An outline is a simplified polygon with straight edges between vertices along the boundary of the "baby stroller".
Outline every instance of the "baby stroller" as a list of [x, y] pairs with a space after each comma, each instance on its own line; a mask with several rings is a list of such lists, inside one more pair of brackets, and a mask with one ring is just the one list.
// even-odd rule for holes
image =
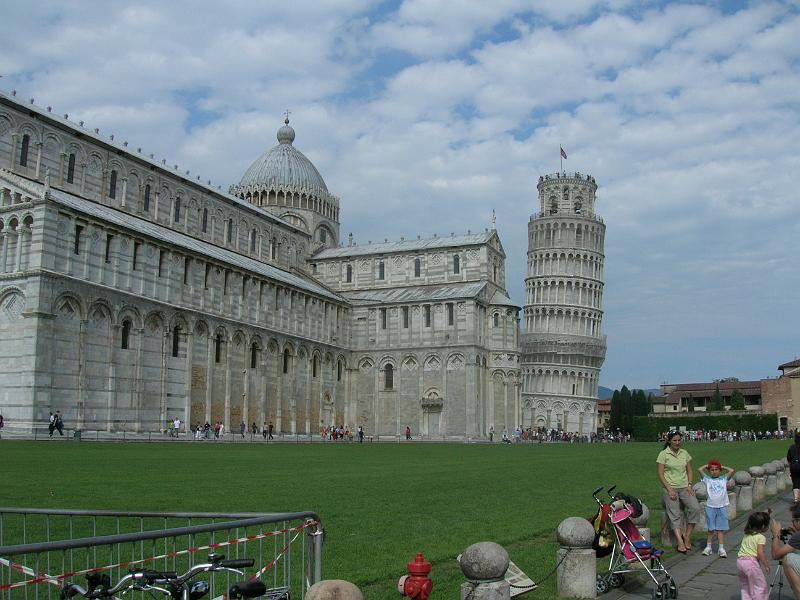
[[[597, 554], [599, 558], [610, 554], [608, 571], [597, 575], [597, 593], [604, 593], [623, 584], [627, 573], [646, 572], [655, 585], [652, 595], [653, 600], [677, 599], [678, 595], [677, 585], [661, 561], [663, 551], [655, 548], [642, 537], [632, 519], [637, 517], [632, 499], [620, 493], [614, 494], [615, 485], [607, 490], [609, 501], [605, 503], [597, 497], [603, 488], [597, 488], [592, 494], [599, 507], [597, 515], [592, 520], [596, 532], [595, 541], [601, 549]], [[612, 541], [610, 553], [602, 547], [603, 530], [609, 531]]]

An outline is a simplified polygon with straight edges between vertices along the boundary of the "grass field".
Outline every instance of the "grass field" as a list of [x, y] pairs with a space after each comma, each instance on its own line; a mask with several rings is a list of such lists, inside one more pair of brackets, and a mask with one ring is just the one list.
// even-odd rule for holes
[[[515, 562], [536, 581], [555, 566], [555, 528], [567, 516], [590, 516], [596, 508], [590, 494], [595, 487], [616, 484], [619, 489], [640, 497], [654, 510], [661, 504], [654, 460], [661, 445], [637, 443], [622, 445], [546, 445], [320, 444], [311, 445], [275, 444], [154, 443], [150, 444], [11, 442], [0, 443], [2, 478], [0, 506], [134, 510], [139, 511], [313, 511], [321, 515], [326, 533], [324, 576], [354, 581], [370, 600], [397, 598], [396, 581], [405, 571], [405, 563], [421, 551], [433, 564], [434, 600], [456, 598], [462, 577], [454, 558], [472, 543], [488, 539], [504, 545]], [[789, 443], [765, 441], [752, 443], [699, 443], [687, 445], [696, 467], [713, 457], [738, 470], [784, 456]], [[553, 598], [556, 593], [552, 577], [528, 598]], [[657, 531], [661, 517], [652, 509], [650, 526]]]

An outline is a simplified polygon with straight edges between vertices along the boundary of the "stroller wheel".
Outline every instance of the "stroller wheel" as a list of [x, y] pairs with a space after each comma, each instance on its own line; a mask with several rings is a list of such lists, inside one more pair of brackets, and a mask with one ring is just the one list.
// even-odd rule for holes
[[670, 578], [667, 584], [668, 586], [669, 598], [673, 599], [673, 600], [678, 598], [678, 589], [674, 579]]
[[605, 576], [597, 575], [596, 582], [596, 590], [598, 594], [603, 594], [607, 593], [610, 589], [609, 583]]
[[670, 592], [668, 583], [664, 582], [653, 589], [652, 598], [654, 600], [668, 600]]
[[617, 588], [623, 585], [625, 579], [623, 574], [612, 573], [608, 578], [608, 582], [611, 588]]

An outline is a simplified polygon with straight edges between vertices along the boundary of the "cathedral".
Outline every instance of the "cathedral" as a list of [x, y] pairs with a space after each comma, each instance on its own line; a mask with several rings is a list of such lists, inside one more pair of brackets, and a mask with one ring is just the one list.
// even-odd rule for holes
[[547, 427], [588, 433], [596, 430], [598, 376], [605, 356], [605, 336], [601, 335], [604, 225], [594, 211], [596, 183], [590, 175], [558, 173], [539, 178], [539, 208], [529, 221], [525, 307], [516, 306], [506, 291], [504, 247], [494, 226], [481, 232], [357, 245], [340, 234], [340, 201], [308, 158], [294, 146], [295, 132], [287, 117], [277, 132], [277, 144], [259, 157], [227, 191], [90, 128], [11, 94], [0, 93], [0, 411], [9, 423], [32, 429], [58, 410], [71, 428], [107, 431], [159, 431], [173, 417], [189, 425], [222, 421], [230, 431], [241, 423], [272, 424], [279, 434], [316, 435], [323, 425], [361, 426], [368, 436], [394, 438], [410, 427], [415, 437], [432, 440], [473, 440], [521, 427]]

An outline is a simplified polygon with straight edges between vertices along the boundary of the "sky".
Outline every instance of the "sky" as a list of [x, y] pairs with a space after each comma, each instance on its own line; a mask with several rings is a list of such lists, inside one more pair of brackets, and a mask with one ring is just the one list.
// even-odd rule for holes
[[351, 232], [358, 244], [489, 228], [493, 209], [507, 257], [507, 287], [514, 302], [524, 305], [528, 219], [538, 210], [537, 177], [559, 170], [559, 146], [569, 154], [563, 169], [593, 175], [599, 187], [596, 210], [606, 223], [603, 332], [608, 336], [608, 353], [600, 378], [601, 386], [651, 388], [663, 383], [697, 382], [732, 376], [743, 380], [778, 376], [777, 365], [800, 357], [800, 210], [800, 4], [796, 2], [673, 2], [569, 0], [425, 0], [161, 1], [116, 2], [73, 0], [5, 3], [0, 41], [0, 87], [117, 138], [228, 189], [257, 157], [276, 143], [275, 134], [287, 109], [296, 134], [294, 145], [311, 159], [341, 204], [342, 240]]

